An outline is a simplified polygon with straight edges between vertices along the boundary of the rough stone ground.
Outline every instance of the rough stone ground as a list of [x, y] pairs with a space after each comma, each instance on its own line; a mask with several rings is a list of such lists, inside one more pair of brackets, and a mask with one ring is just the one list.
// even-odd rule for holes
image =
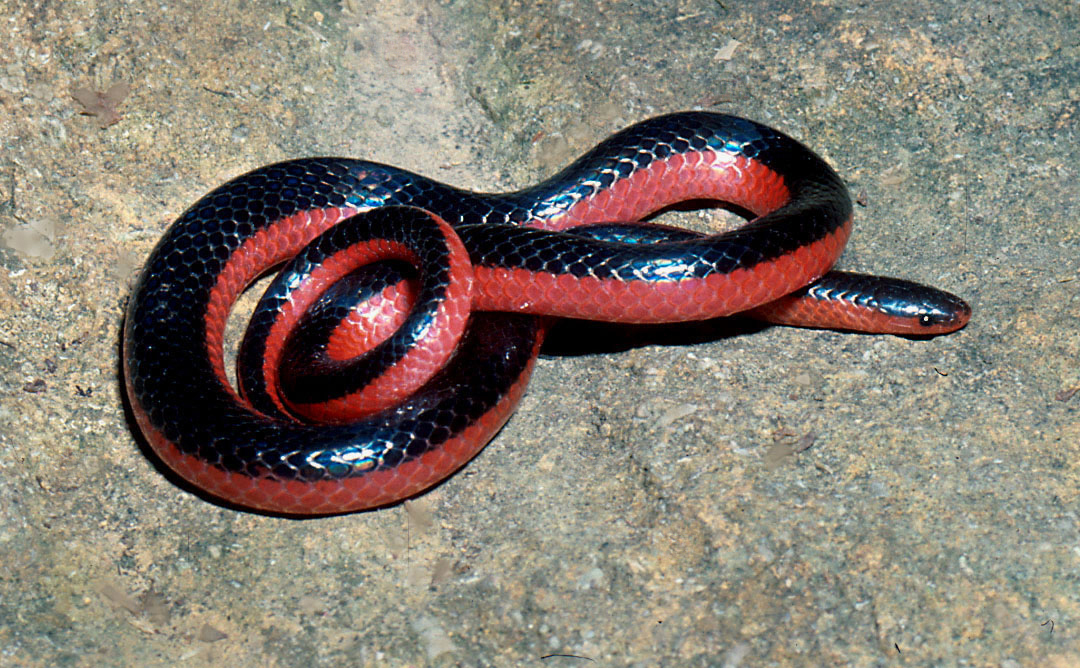
[[[1076, 495], [1080, 485], [1080, 184], [1078, 7], [1076, 2], [944, 3], [779, 2], [467, 0], [318, 1], [0, 2], [0, 475], [0, 665], [399, 666], [1080, 665], [1080, 543]], [[464, 187], [497, 190], [533, 183], [617, 128], [656, 113], [691, 108], [724, 110], [762, 120], [800, 138], [832, 162], [859, 198], [856, 232], [841, 265], [933, 283], [969, 298], [976, 315], [964, 332], [928, 341], [720, 323], [701, 329], [628, 330], [567, 326], [556, 336], [516, 417], [463, 472], [419, 500], [380, 511], [312, 522], [265, 517], [217, 507], [172, 485], [140, 450], [121, 404], [117, 354], [123, 307], [138, 267], [171, 220], [210, 187], [265, 162], [311, 154], [342, 154], [390, 162]], [[671, 218], [706, 229], [724, 222], [708, 211]]]

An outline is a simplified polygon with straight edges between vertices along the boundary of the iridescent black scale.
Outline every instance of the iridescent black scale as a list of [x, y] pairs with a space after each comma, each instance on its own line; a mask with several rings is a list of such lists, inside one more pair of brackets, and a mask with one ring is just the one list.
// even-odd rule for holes
[[[792, 139], [754, 122], [719, 114], [685, 113], [652, 119], [617, 133], [551, 179], [516, 193], [488, 195], [462, 191], [400, 169], [368, 162], [334, 158], [302, 159], [262, 168], [229, 182], [204, 197], [177, 220], [151, 254], [132, 295], [125, 324], [125, 361], [132, 400], [152, 427], [181, 451], [225, 471], [307, 481], [355, 476], [398, 464], [441, 445], [498, 404], [528, 366], [539, 332], [535, 318], [505, 315], [473, 319], [472, 333], [453, 363], [406, 403], [349, 426], [311, 426], [261, 414], [240, 403], [220, 379], [207, 355], [206, 318], [209, 297], [230, 256], [260, 231], [305, 210], [350, 207], [365, 210], [399, 203], [428, 210], [455, 226], [474, 223], [534, 224], [566, 211], [670, 154], [709, 148], [761, 162], [780, 176], [791, 195], [790, 203], [726, 238], [725, 247], [695, 248], [701, 257], [682, 256], [688, 275], [744, 269], [825, 237], [847, 221], [852, 207], [841, 181], [826, 164]], [[520, 265], [583, 275], [650, 278], [647, 244], [624, 250], [625, 259], [573, 258], [573, 242], [557, 235], [548, 249], [541, 240], [533, 251], [508, 250]], [[485, 262], [493, 251], [476, 249]], [[501, 247], [497, 239], [488, 238], [490, 248]]]
[[970, 307], [961, 299], [955, 295], [906, 280], [831, 270], [819, 280], [792, 295], [805, 294], [820, 302], [848, 302], [890, 316], [902, 318], [917, 318], [920, 324], [927, 327], [955, 322], [958, 314], [970, 315]]
[[834, 171], [822, 160], [793, 139], [773, 129], [745, 119], [706, 112], [669, 114], [647, 120], [611, 136], [555, 176], [513, 196], [538, 219], [548, 218], [611, 187], [617, 181], [673, 155], [708, 149], [759, 162], [783, 177], [792, 199], [786, 210], [812, 215], [813, 220], [807, 224], [812, 232], [819, 224], [832, 231], [837, 225], [834, 219], [846, 220], [851, 214], [851, 203], [845, 187]]
[[[359, 245], [384, 240], [406, 247], [414, 254], [417, 265], [427, 268], [409, 316], [392, 335], [367, 354], [345, 362], [330, 359], [324, 354], [329, 332], [297, 328], [286, 345], [279, 371], [284, 395], [302, 398], [308, 403], [329, 401], [358, 391], [375, 380], [390, 366], [397, 364], [418, 344], [434, 321], [434, 313], [445, 299], [449, 281], [449, 250], [435, 221], [423, 210], [410, 207], [389, 206], [356, 215], [334, 225], [315, 239], [283, 267], [265, 291], [250, 320], [240, 351], [238, 377], [245, 397], [255, 409], [267, 415], [283, 417], [267, 390], [262, 361], [265, 356], [266, 336], [283, 306], [292, 300], [294, 290], [331, 257]], [[386, 284], [393, 277], [380, 275], [372, 271], [366, 272], [375, 283], [348, 297], [354, 303], [379, 284]]]
[[152, 426], [181, 451], [224, 470], [249, 475], [309, 481], [340, 478], [393, 467], [443, 443], [497, 406], [530, 364], [539, 332], [535, 317], [492, 315], [474, 321], [457, 358], [404, 404], [347, 426], [314, 426], [259, 414], [239, 403], [219, 379], [207, 355], [205, 319], [210, 292], [230, 255], [261, 229], [301, 211], [348, 206], [376, 206], [411, 197], [424, 202], [462, 205], [461, 216], [470, 213], [473, 200], [456, 196], [452, 189], [397, 169], [356, 161], [316, 158], [262, 168], [225, 185], [200, 200], [173, 225], [155, 249], [136, 286], [125, 322], [125, 357], [131, 393]]

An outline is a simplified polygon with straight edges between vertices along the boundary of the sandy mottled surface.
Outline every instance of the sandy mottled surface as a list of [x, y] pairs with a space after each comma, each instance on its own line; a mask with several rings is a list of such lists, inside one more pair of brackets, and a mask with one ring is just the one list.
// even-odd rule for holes
[[[1080, 518], [1080, 184], [1078, 11], [1074, 2], [983, 4], [820, 2], [795, 11], [768, 2], [418, 2], [0, 2], [0, 314], [0, 665], [463, 666], [1080, 665]], [[142, 261], [171, 221], [213, 185], [267, 162], [313, 154], [340, 154], [389, 162], [462, 186], [496, 191], [533, 183], [619, 127], [660, 112], [704, 107], [745, 115], [784, 129], [828, 158], [859, 197], [856, 231], [841, 266], [933, 283], [969, 298], [976, 315], [964, 332], [927, 341], [717, 323], [702, 329], [631, 330], [565, 326], [555, 337], [515, 418], [465, 471], [417, 501], [376, 512], [312, 521], [271, 518], [218, 507], [173, 485], [138, 446], [120, 399], [119, 336], [125, 300]], [[721, 223], [710, 212], [672, 218], [707, 229]]]

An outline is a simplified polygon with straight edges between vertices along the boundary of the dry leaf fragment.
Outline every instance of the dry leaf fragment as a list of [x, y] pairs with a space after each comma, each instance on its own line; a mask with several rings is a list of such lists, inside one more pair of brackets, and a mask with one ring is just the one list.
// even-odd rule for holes
[[112, 84], [104, 93], [97, 91], [90, 87], [81, 87], [73, 91], [72, 96], [83, 108], [82, 114], [97, 117], [99, 127], [106, 128], [120, 121], [122, 117], [117, 108], [130, 92], [130, 85], [124, 81]]
[[97, 590], [108, 602], [112, 607], [125, 610], [129, 613], [136, 616], [140, 615], [143, 611], [138, 601], [122, 589], [108, 582], [103, 582], [98, 585]]
[[197, 637], [201, 642], [210, 643], [216, 642], [228, 638], [227, 634], [206, 623], [204, 623], [200, 628], [197, 634]]

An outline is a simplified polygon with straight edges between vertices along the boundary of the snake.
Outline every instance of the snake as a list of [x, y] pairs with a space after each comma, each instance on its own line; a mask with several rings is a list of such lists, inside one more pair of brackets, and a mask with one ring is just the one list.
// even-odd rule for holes
[[[482, 193], [456, 188], [404, 169], [365, 160], [327, 157], [300, 158], [255, 169], [210, 191], [175, 220], [152, 251], [129, 297], [122, 339], [125, 393], [139, 431], [154, 454], [185, 486], [215, 502], [262, 513], [313, 516], [379, 508], [410, 498], [443, 481], [477, 455], [509, 419], [525, 390], [549, 325], [558, 317], [633, 323], [685, 322], [742, 314], [781, 324], [927, 337], [954, 331], [967, 324], [972, 309], [956, 295], [908, 281], [832, 270], [852, 230], [853, 205], [838, 173], [807, 147], [772, 127], [732, 115], [695, 110], [654, 117], [615, 133], [549, 179], [512, 193]], [[749, 219], [741, 227], [710, 234], [658, 224], [651, 217], [687, 203], [721, 203]], [[226, 324], [234, 304], [249, 284], [280, 267], [255, 309], [239, 351], [235, 385], [225, 367]]]

